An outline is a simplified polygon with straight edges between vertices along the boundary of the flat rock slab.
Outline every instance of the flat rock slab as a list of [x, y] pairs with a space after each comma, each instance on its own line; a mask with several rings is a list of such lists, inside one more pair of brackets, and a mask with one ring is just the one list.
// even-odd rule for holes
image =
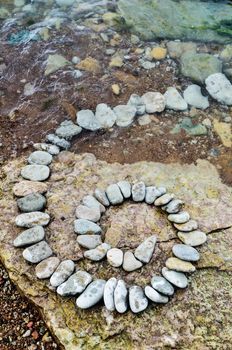
[[232, 207], [231, 189], [222, 182], [215, 168], [208, 161], [200, 160], [195, 164], [188, 165], [141, 162], [129, 165], [111, 164], [96, 160], [92, 154], [74, 155], [67, 152], [66, 157], [73, 160], [70, 164], [54, 162], [52, 174], [48, 181], [49, 193], [47, 200], [48, 211], [53, 219], [46, 229], [46, 240], [60, 260], [74, 259], [77, 265], [97, 279], [107, 280], [112, 277], [125, 280], [128, 286], [136, 285], [145, 287], [150, 284], [152, 276], [160, 273], [166, 259], [172, 256], [172, 245], [182, 243], [175, 239], [177, 232], [167, 220], [167, 215], [159, 209], [147, 204], [126, 202], [119, 206], [111, 206], [102, 217], [102, 228], [106, 229], [107, 242], [124, 250], [125, 246], [134, 251], [136, 247], [152, 234], [158, 236], [153, 259], [140, 270], [128, 273], [122, 271], [122, 267], [113, 268], [104, 260], [96, 263], [83, 258], [83, 251], [76, 242], [77, 236], [73, 229], [75, 208], [85, 195], [94, 192], [96, 188], [105, 189], [109, 184], [116, 183], [126, 178], [131, 182], [144, 181], [147, 186], [165, 186], [169, 192], [185, 202], [185, 208], [193, 219], [199, 221], [199, 230], [207, 232], [208, 242], [197, 248], [202, 258], [196, 263], [197, 271], [189, 278], [189, 286], [184, 290], [178, 289], [167, 304], [150, 306], [139, 316], [133, 316], [130, 312], [113, 316], [106, 311], [101, 300], [99, 306], [85, 311], [76, 307], [74, 298], [66, 298], [56, 295], [49, 287], [49, 280], [40, 281], [35, 274], [35, 266], [26, 263], [22, 256], [22, 249], [13, 248], [13, 241], [23, 230], [14, 226], [14, 219], [18, 214], [16, 199], [11, 190], [16, 183], [20, 181], [20, 170], [25, 164], [23, 159], [17, 159], [2, 167], [3, 176], [0, 182], [4, 195], [0, 202], [0, 256], [9, 273], [12, 280], [18, 287], [42, 312], [46, 322], [65, 350], [72, 350], [76, 347], [90, 350], [98, 348], [100, 342], [102, 350], [145, 347], [157, 350], [167, 347], [182, 348], [192, 350], [203, 347], [212, 348], [212, 341], [216, 348], [230, 347], [232, 340], [231, 310], [232, 232], [232, 219], [231, 215]]

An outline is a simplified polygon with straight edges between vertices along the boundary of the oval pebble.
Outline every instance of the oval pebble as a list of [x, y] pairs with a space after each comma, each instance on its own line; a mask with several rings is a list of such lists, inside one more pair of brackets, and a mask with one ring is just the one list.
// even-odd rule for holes
[[69, 149], [71, 145], [69, 141], [68, 141], [63, 138], [61, 138], [54, 134], [48, 134], [46, 137], [46, 141], [47, 141], [63, 149]]
[[50, 279], [50, 283], [53, 287], [57, 287], [67, 280], [69, 276], [73, 273], [74, 269], [75, 266], [73, 261], [71, 260], [65, 260], [61, 262], [55, 271], [52, 275]]
[[41, 242], [35, 244], [27, 248], [23, 251], [23, 255], [24, 259], [31, 263], [38, 263], [43, 260], [51, 256], [52, 255], [52, 251], [49, 245], [45, 241], [41, 241]]
[[106, 282], [105, 280], [98, 279], [89, 284], [85, 291], [76, 299], [76, 306], [82, 309], [86, 309], [91, 307], [98, 303], [103, 297], [104, 289]]
[[92, 277], [88, 272], [79, 270], [72, 275], [63, 283], [59, 285], [57, 289], [57, 293], [62, 296], [74, 296], [77, 294], [82, 293], [92, 280]]
[[65, 139], [68, 140], [72, 139], [75, 136], [79, 134], [82, 130], [83, 129], [79, 126], [75, 124], [70, 120], [64, 120], [56, 130], [55, 132], [57, 136]]
[[83, 219], [78, 219], [74, 221], [74, 229], [75, 233], [80, 234], [78, 235], [93, 234], [100, 234], [102, 231], [100, 226], [91, 221]]
[[173, 270], [169, 270], [168, 268], [164, 267], [162, 269], [162, 274], [164, 277], [165, 278], [175, 286], [179, 288], [186, 288], [188, 284], [188, 281], [184, 273], [175, 271]]
[[154, 275], [151, 280], [151, 284], [154, 289], [163, 294], [168, 296], [172, 296], [174, 293], [174, 289], [173, 287], [164, 277], [160, 276]]
[[86, 195], [88, 196], [84, 196], [82, 200], [83, 205], [87, 206], [87, 207], [96, 209], [100, 210], [101, 214], [102, 213], [106, 211], [105, 207], [94, 197], [91, 195]]
[[138, 202], [140, 202], [144, 200], [146, 191], [146, 187], [144, 183], [144, 182], [140, 181], [142, 182], [138, 182], [132, 185], [132, 197], [133, 201]]
[[34, 149], [48, 152], [49, 153], [52, 155], [58, 155], [60, 151], [60, 150], [58, 146], [45, 143], [36, 143], [33, 145]]
[[98, 189], [96, 189], [94, 193], [95, 196], [98, 201], [105, 206], [109, 206], [110, 204], [110, 203], [106, 195], [106, 192], [102, 190]]
[[106, 282], [104, 289], [104, 297], [103, 295], [104, 302], [106, 309], [110, 311], [114, 311], [115, 309], [114, 297], [114, 293], [117, 283], [117, 279], [113, 277]]
[[101, 214], [99, 209], [97, 208], [90, 208], [86, 206], [82, 205], [79, 205], [76, 209], [76, 216], [77, 218], [91, 221], [96, 222], [100, 220]]
[[112, 184], [107, 187], [106, 192], [108, 198], [111, 204], [115, 205], [120, 204], [124, 201], [124, 199], [119, 187], [117, 184]]
[[50, 216], [46, 213], [44, 213], [36, 211], [37, 212], [24, 213], [17, 216], [15, 220], [15, 224], [19, 227], [23, 227], [30, 228], [38, 225], [41, 226], [45, 226], [49, 223], [50, 219]]
[[49, 176], [50, 174], [50, 170], [48, 166], [44, 165], [39, 165], [33, 164], [35, 165], [28, 165], [22, 168], [21, 172], [21, 176], [25, 179], [33, 181], [42, 181], [46, 180]]
[[148, 300], [145, 295], [143, 289], [139, 286], [131, 286], [129, 289], [129, 304], [132, 312], [134, 313], [138, 313], [143, 311], [147, 308], [148, 304]]
[[122, 265], [123, 261], [123, 251], [121, 249], [117, 248], [112, 248], [107, 251], [107, 260], [110, 265], [114, 267], [120, 267]]
[[79, 245], [85, 248], [89, 249], [93, 249], [102, 244], [102, 240], [100, 235], [81, 235], [77, 237], [77, 241]]
[[145, 289], [145, 294], [152, 302], [159, 303], [167, 303], [169, 300], [167, 296], [164, 296], [157, 292], [156, 290], [149, 286], [146, 286]]
[[55, 257], [50, 257], [42, 261], [36, 266], [35, 271], [37, 278], [42, 279], [50, 278], [60, 263], [60, 262], [59, 258]]
[[28, 229], [24, 231], [20, 234], [17, 237], [14, 241], [13, 243], [14, 247], [23, 247], [25, 246], [34, 244], [39, 242], [44, 239], [45, 235], [45, 232], [43, 227], [41, 226], [35, 226], [35, 227]]
[[30, 194], [35, 193], [39, 193], [43, 194], [43, 193], [47, 192], [48, 188], [47, 184], [45, 183], [28, 181], [24, 180], [15, 185], [13, 188], [13, 192], [15, 196], [19, 197], [23, 197]]
[[174, 194], [167, 193], [163, 195], [156, 199], [154, 203], [157, 206], [162, 206], [167, 204], [174, 198]]
[[166, 188], [162, 187], [156, 188], [158, 187], [153, 186], [149, 186], [145, 188], [147, 189], [146, 190], [145, 201], [148, 204], [153, 204], [156, 199], [161, 196], [165, 194], [166, 192]]
[[91, 249], [84, 252], [84, 257], [90, 260], [95, 261], [99, 261], [103, 259], [106, 256], [107, 252], [111, 247], [110, 245], [106, 243], [102, 243], [102, 244], [98, 246], [94, 249]]
[[22, 212], [29, 212], [38, 211], [44, 209], [44, 208], [46, 204], [46, 198], [42, 195], [38, 193], [31, 193], [33, 194], [29, 194], [26, 196], [17, 200], [17, 204], [19, 208]]
[[198, 251], [194, 248], [188, 245], [182, 244], [175, 244], [172, 249], [173, 254], [178, 258], [187, 261], [191, 261], [195, 262], [199, 260], [200, 259], [200, 255]]
[[157, 239], [155, 235], [149, 237], [137, 247], [134, 254], [137, 259], [144, 263], [148, 263], [151, 259], [155, 248], [155, 246]]
[[43, 151], [33, 151], [35, 152], [31, 153], [28, 159], [28, 163], [30, 164], [45, 165], [49, 165], [52, 161], [52, 155], [50, 153]]
[[184, 211], [183, 211], [176, 214], [169, 214], [168, 216], [168, 220], [172, 222], [179, 223], [183, 223], [187, 222], [190, 218], [190, 216], [188, 212]]
[[131, 185], [128, 181], [124, 180], [120, 181], [117, 184], [119, 187], [122, 193], [124, 198], [127, 199], [131, 197]]
[[182, 200], [176, 199], [171, 200], [166, 206], [165, 206], [161, 208], [167, 212], [167, 213], [172, 214], [178, 213], [182, 208], [182, 207], [184, 203]]
[[207, 239], [207, 237], [205, 233], [201, 231], [195, 230], [196, 231], [186, 232], [178, 232], [178, 236], [181, 241], [187, 245], [194, 247], [197, 246], [201, 245], [205, 243]]
[[127, 251], [126, 253], [125, 251], [123, 262], [123, 269], [128, 272], [131, 272], [136, 270], [142, 267], [144, 265], [141, 262], [136, 259], [134, 255], [131, 251]]
[[191, 231], [196, 230], [198, 229], [198, 225], [197, 221], [196, 221], [192, 219], [191, 219], [185, 223], [181, 224], [174, 223], [174, 227], [180, 231], [187, 232]]
[[191, 262], [184, 261], [178, 258], [174, 257], [169, 257], [171, 258], [168, 258], [165, 264], [168, 269], [183, 272], [190, 273], [195, 271], [196, 270], [195, 266], [190, 263]]
[[125, 283], [123, 280], [119, 280], [114, 291], [114, 301], [117, 312], [122, 313], [126, 312], [128, 307], [127, 299], [128, 293]]

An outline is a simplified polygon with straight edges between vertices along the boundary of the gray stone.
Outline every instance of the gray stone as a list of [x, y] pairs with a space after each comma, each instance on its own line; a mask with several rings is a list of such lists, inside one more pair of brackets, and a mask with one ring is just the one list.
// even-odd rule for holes
[[84, 252], [84, 257], [90, 260], [95, 261], [99, 261], [103, 259], [106, 256], [107, 252], [111, 247], [110, 245], [106, 243], [103, 243], [101, 244], [95, 248]]
[[16, 237], [16, 238], [13, 243], [14, 247], [23, 247], [25, 246], [34, 244], [39, 242], [44, 239], [45, 235], [45, 232], [42, 226], [35, 226], [35, 227], [28, 229], [24, 231]]
[[188, 281], [184, 273], [175, 271], [173, 270], [169, 270], [168, 268], [164, 267], [162, 269], [162, 275], [171, 283], [175, 286], [179, 288], [186, 288], [188, 284]]
[[198, 261], [200, 258], [200, 256], [197, 250], [194, 248], [190, 246], [183, 244], [175, 244], [172, 249], [173, 254], [178, 258], [187, 261]]
[[33, 193], [17, 200], [17, 204], [19, 208], [22, 212], [26, 212], [39, 211], [43, 209], [45, 207], [46, 203], [46, 198], [42, 195], [38, 193]]
[[116, 122], [117, 126], [123, 127], [127, 127], [128, 126], [132, 123], [137, 112], [137, 110], [134, 106], [128, 105], [119, 105], [113, 108], [114, 112], [116, 115]]
[[120, 204], [124, 201], [124, 199], [119, 187], [117, 184], [112, 184], [107, 187], [106, 192], [108, 198], [111, 204], [115, 205]]
[[77, 237], [77, 240], [78, 244], [85, 248], [89, 249], [93, 249], [102, 244], [101, 236], [99, 235], [81, 235]]
[[196, 230], [198, 229], [198, 225], [197, 221], [196, 221], [192, 219], [187, 222], [182, 224], [180, 224], [174, 223], [174, 227], [180, 231], [187, 232], [191, 231]]
[[142, 67], [147, 70], [154, 69], [156, 66], [156, 62], [144, 61], [146, 60], [141, 59], [139, 62], [141, 66]]
[[142, 267], [144, 265], [141, 262], [137, 260], [132, 252], [128, 251], [126, 253], [125, 251], [123, 262], [123, 269], [128, 272], [131, 272], [136, 270]]
[[129, 288], [129, 304], [131, 309], [133, 313], [138, 313], [143, 311], [147, 308], [148, 304], [148, 300], [145, 295], [143, 290], [140, 286], [136, 286], [136, 285]]
[[14, 185], [13, 190], [14, 195], [18, 197], [23, 197], [29, 194], [36, 193], [42, 193], [40, 194], [47, 192], [48, 188], [47, 184], [45, 183], [33, 181], [34, 182], [30, 181], [22, 180]]
[[137, 112], [135, 113], [138, 115], [143, 115], [145, 112], [146, 108], [144, 102], [143, 102], [141, 97], [140, 96], [136, 94], [132, 94], [129, 99], [127, 104], [131, 106], [133, 106], [135, 107]]
[[193, 247], [198, 246], [203, 244], [207, 241], [207, 237], [205, 233], [201, 231], [197, 230], [189, 232], [178, 232], [178, 238], [185, 244]]
[[196, 43], [192, 42], [187, 42], [173, 41], [169, 41], [167, 44], [168, 53], [170, 57], [176, 59], [176, 58], [180, 58], [185, 52], [196, 52], [197, 48], [197, 47]]
[[99, 220], [101, 216], [100, 210], [97, 208], [90, 208], [86, 206], [80, 205], [79, 205], [76, 210], [76, 216], [78, 219], [82, 219], [91, 221], [95, 222], [99, 221]]
[[76, 0], [55, 0], [56, 4], [60, 6], [69, 6], [73, 5]]
[[99, 122], [97, 120], [94, 114], [91, 110], [82, 110], [78, 112], [77, 113], [77, 121], [78, 125], [88, 130], [95, 131], [101, 128], [101, 126]]
[[146, 192], [146, 187], [144, 183], [144, 182], [140, 181], [142, 182], [138, 182], [132, 185], [132, 197], [133, 201], [138, 202], [140, 202], [144, 200]]
[[141, 97], [142, 101], [145, 105], [146, 111], [147, 113], [151, 113], [162, 112], [165, 108], [165, 99], [163, 95], [161, 93], [157, 92], [147, 92]]
[[123, 261], [123, 251], [121, 249], [117, 248], [112, 248], [107, 251], [107, 260], [110, 265], [114, 267], [120, 267], [122, 265]]
[[222, 64], [220, 60], [214, 56], [210, 55], [211, 54], [201, 53], [197, 54], [192, 52], [184, 53], [181, 57], [181, 71], [183, 75], [199, 83], [204, 83], [205, 79], [212, 74], [217, 73], [222, 71]]
[[33, 147], [37, 150], [45, 151], [51, 154], [52, 155], [58, 155], [60, 151], [59, 147], [58, 146], [45, 143], [37, 143], [33, 144]]
[[35, 271], [37, 278], [41, 279], [45, 279], [50, 278], [60, 263], [60, 262], [59, 258], [55, 257], [50, 257], [42, 261], [36, 266]]
[[102, 190], [98, 189], [96, 189], [94, 193], [94, 195], [99, 202], [105, 206], [109, 206], [110, 204], [110, 203], [106, 195], [106, 192]]
[[181, 259], [175, 257], [171, 257], [166, 260], [165, 265], [168, 269], [181, 272], [190, 273], [194, 272], [196, 269], [194, 265], [190, 262], [181, 260]]
[[145, 289], [145, 294], [152, 302], [159, 303], [167, 303], [169, 300], [167, 296], [164, 296], [157, 292], [156, 290], [149, 286], [146, 286]]
[[74, 269], [75, 266], [73, 261], [71, 260], [65, 260], [61, 262], [55, 271], [52, 275], [50, 279], [50, 282], [51, 286], [56, 287], [57, 287], [67, 280], [72, 273], [73, 273]]
[[82, 129], [81, 127], [75, 124], [72, 121], [68, 120], [64, 120], [56, 130], [55, 132], [57, 136], [65, 139], [68, 140], [72, 139], [72, 138], [80, 133], [81, 133]]
[[168, 296], [172, 296], [174, 293], [174, 289], [173, 287], [164, 277], [160, 276], [154, 275], [151, 280], [151, 284], [154, 289], [163, 294]]
[[112, 277], [106, 283], [104, 289], [104, 297], [103, 295], [104, 302], [106, 309], [110, 311], [114, 311], [115, 310], [114, 295], [115, 287], [116, 289], [117, 282], [116, 278]]
[[157, 198], [154, 203], [157, 206], [161, 206], [166, 205], [175, 197], [174, 194], [167, 193]]
[[74, 229], [75, 233], [80, 234], [78, 235], [93, 234], [100, 234], [102, 231], [100, 226], [91, 221], [83, 219], [78, 219], [74, 221]]
[[67, 149], [66, 150], [70, 148], [71, 146], [70, 142], [64, 139], [65, 138], [60, 138], [60, 137], [54, 134], [48, 134], [46, 137], [46, 141], [47, 141], [52, 144], [57, 146], [63, 149]]
[[148, 263], [151, 259], [154, 251], [157, 238], [155, 235], [149, 237], [137, 247], [134, 254], [137, 259], [144, 263]]
[[178, 111], [183, 111], [187, 110], [188, 106], [186, 102], [181, 95], [177, 90], [177, 89], [173, 87], [169, 87], [167, 91], [166, 91], [164, 95], [166, 104], [166, 108]]
[[131, 197], [131, 185], [128, 181], [124, 180], [120, 181], [117, 184], [119, 187], [124, 198], [127, 199]]
[[105, 212], [106, 210], [104, 206], [94, 197], [91, 195], [86, 195], [88, 196], [84, 196], [82, 200], [83, 205], [88, 206], [86, 207], [95, 209], [100, 210], [101, 213]]
[[195, 84], [191, 85], [189, 85], [185, 90], [183, 94], [186, 103], [196, 108], [203, 109], [203, 110], [209, 107], [208, 97], [202, 95], [201, 91], [201, 87]]
[[232, 105], [232, 85], [225, 75], [221, 73], [217, 73], [215, 74], [209, 75], [205, 81], [206, 85], [206, 88], [210, 95], [219, 102], [228, 105]]
[[102, 128], [111, 128], [115, 123], [117, 118], [115, 113], [114, 112], [107, 104], [101, 103], [102, 104], [98, 104], [96, 108], [96, 112], [95, 115], [96, 119]]
[[43, 241], [40, 242], [35, 244], [27, 248], [23, 251], [23, 255], [24, 259], [31, 263], [38, 263], [43, 260], [51, 256], [52, 255], [52, 251], [47, 242]]
[[47, 213], [37, 212], [38, 211], [34, 212], [26, 213], [21, 214], [16, 217], [15, 222], [16, 226], [20, 227], [24, 227], [29, 228], [39, 225], [40, 226], [45, 226], [49, 223], [50, 219], [50, 217]]
[[31, 164], [45, 165], [49, 165], [52, 161], [52, 155], [50, 153], [43, 151], [36, 151], [32, 153], [31, 153], [28, 159], [28, 163]]
[[79, 293], [82, 293], [85, 289], [91, 282], [92, 281], [92, 277], [88, 272], [79, 270], [72, 275], [63, 283], [59, 285], [57, 289], [57, 293], [62, 296], [74, 296]]
[[128, 307], [127, 301], [128, 291], [125, 283], [123, 280], [119, 280], [114, 291], [114, 301], [117, 312], [122, 313], [126, 312]]
[[71, 63], [65, 59], [66, 58], [61, 55], [57, 54], [52, 54], [54, 55], [49, 55], [47, 59], [45, 72], [45, 76], [49, 75], [50, 74], [55, 72], [61, 68]]
[[89, 284], [85, 291], [77, 298], [76, 303], [77, 307], [81, 308], [82, 309], [86, 309], [91, 307], [98, 303], [103, 297], [104, 291], [104, 289], [106, 282], [105, 280], [98, 279]]
[[168, 220], [175, 223], [183, 223], [187, 222], [190, 218], [190, 216], [188, 212], [184, 211], [183, 211], [176, 214], [172, 214], [168, 215]]
[[166, 205], [161, 208], [167, 212], [167, 213], [172, 214], [177, 213], [181, 210], [184, 203], [182, 200], [176, 199], [171, 200], [167, 205]]
[[145, 188], [147, 189], [146, 190], [145, 201], [148, 204], [153, 204], [156, 199], [166, 193], [166, 188], [162, 187], [158, 187], [158, 188], [154, 186], [149, 186]]
[[33, 181], [43, 181], [47, 179], [48, 178], [50, 174], [50, 170], [48, 166], [42, 165], [28, 165], [24, 167], [23, 167], [21, 171], [21, 176], [25, 179]]

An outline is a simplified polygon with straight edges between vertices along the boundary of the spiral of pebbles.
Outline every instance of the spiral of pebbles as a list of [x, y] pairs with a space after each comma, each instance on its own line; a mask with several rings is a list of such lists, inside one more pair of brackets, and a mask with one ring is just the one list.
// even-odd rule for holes
[[[49, 279], [51, 287], [61, 296], [68, 296], [77, 297], [76, 304], [78, 308], [87, 309], [97, 304], [102, 300], [107, 310], [113, 312], [124, 313], [130, 308], [133, 313], [138, 313], [144, 311], [150, 303], [162, 304], [168, 302], [178, 288], [182, 289], [188, 286], [187, 273], [192, 273], [196, 269], [194, 265], [200, 258], [200, 253], [194, 248], [205, 243], [207, 239], [206, 234], [199, 230], [198, 223], [183, 209], [184, 203], [172, 193], [167, 192], [165, 187], [148, 186], [142, 181], [131, 183], [123, 179], [117, 183], [109, 184], [106, 189], [96, 188], [94, 192], [86, 195], [76, 209], [76, 218], [74, 222], [74, 231], [77, 235], [77, 242], [84, 250], [84, 257], [93, 261], [99, 261], [105, 259], [114, 268], [120, 267], [129, 272], [140, 269], [151, 261], [156, 245], [157, 237], [152, 235], [139, 244], [135, 251], [128, 250], [124, 251], [103, 241], [101, 236], [103, 231], [100, 225], [101, 217], [111, 205], [120, 205], [128, 199], [137, 203], [144, 202], [167, 214], [167, 218], [177, 231], [177, 236], [181, 242], [173, 246], [172, 250], [173, 256], [168, 258], [159, 276], [155, 274], [151, 279], [150, 284], [143, 287], [135, 285], [129, 287], [123, 280], [112, 277], [108, 280], [96, 279], [89, 273], [78, 268], [72, 260], [59, 261], [46, 241], [45, 229], [51, 219], [46, 209], [46, 193], [48, 188], [45, 181], [49, 178], [51, 171], [50, 166], [54, 157], [63, 149], [69, 149], [71, 139], [82, 131], [81, 126], [69, 121], [64, 121], [53, 134], [47, 135], [46, 142], [34, 144], [35, 151], [28, 156], [28, 164], [21, 169], [22, 181], [16, 184], [13, 189], [14, 194], [17, 198], [17, 203], [20, 213], [15, 220], [16, 226], [24, 229], [13, 242], [14, 247], [23, 248], [22, 254], [25, 260], [32, 264], [36, 264], [35, 273], [38, 279]], [[163, 110], [165, 106], [153, 105], [164, 101], [161, 95], [148, 94], [141, 99], [137, 97], [132, 99], [129, 104], [139, 102], [138, 115], [143, 111]], [[86, 129], [93, 130], [100, 120], [95, 120], [94, 112], [89, 112], [91, 127], [87, 125]], [[82, 118], [79, 111], [77, 121]], [[117, 115], [113, 118], [117, 122]], [[101, 115], [101, 119], [106, 118]]]

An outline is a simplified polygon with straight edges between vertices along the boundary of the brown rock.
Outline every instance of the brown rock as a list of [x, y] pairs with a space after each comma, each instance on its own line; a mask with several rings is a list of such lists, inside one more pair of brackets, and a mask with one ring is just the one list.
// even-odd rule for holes
[[33, 181], [29, 181], [23, 180], [15, 185], [13, 188], [13, 192], [16, 196], [21, 197], [25, 196], [32, 193], [38, 193], [42, 194], [46, 192], [47, 192], [48, 188], [47, 184], [39, 182]]
[[101, 72], [101, 66], [99, 62], [99, 61], [91, 57], [87, 57], [78, 64], [76, 66], [78, 69], [90, 72], [97, 74]]

